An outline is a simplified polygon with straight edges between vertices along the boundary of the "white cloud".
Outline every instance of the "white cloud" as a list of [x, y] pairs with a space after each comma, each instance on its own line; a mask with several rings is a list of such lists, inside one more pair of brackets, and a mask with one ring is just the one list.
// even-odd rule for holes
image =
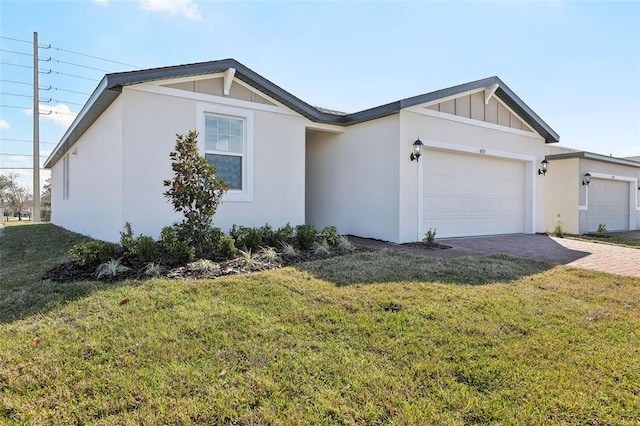
[[92, 0], [96, 3], [101, 4], [103, 5], [108, 3], [108, 0]]
[[[53, 122], [61, 125], [65, 127], [69, 127], [75, 118], [77, 113], [72, 112], [68, 106], [64, 104], [59, 104], [54, 106], [50, 106], [45, 104], [40, 104], [39, 107], [40, 114], [42, 119], [49, 120]], [[24, 111], [29, 115], [33, 116], [33, 109], [29, 109]]]
[[0, 119], [0, 129], [4, 129], [6, 130], [10, 128], [10, 124], [6, 121], [2, 119]]
[[170, 16], [181, 15], [191, 20], [198, 21], [202, 20], [197, 4], [192, 3], [192, 0], [141, 0], [141, 7], [145, 10], [153, 12], [168, 12]]

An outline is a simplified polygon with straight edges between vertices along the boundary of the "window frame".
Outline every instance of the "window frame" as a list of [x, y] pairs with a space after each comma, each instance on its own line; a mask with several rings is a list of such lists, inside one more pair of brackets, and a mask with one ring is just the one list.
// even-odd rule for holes
[[[198, 103], [196, 107], [197, 120], [196, 125], [196, 129], [199, 135], [198, 140], [198, 150], [204, 158], [206, 154], [240, 156], [242, 159], [241, 165], [242, 169], [242, 190], [237, 190], [229, 189], [223, 197], [223, 201], [253, 201], [254, 189], [254, 183], [253, 138], [254, 140], [253, 121], [253, 111], [225, 106], [210, 104]], [[205, 144], [206, 133], [205, 116], [208, 115], [243, 120], [243, 154], [238, 153], [210, 150], [206, 150], [206, 142]]]

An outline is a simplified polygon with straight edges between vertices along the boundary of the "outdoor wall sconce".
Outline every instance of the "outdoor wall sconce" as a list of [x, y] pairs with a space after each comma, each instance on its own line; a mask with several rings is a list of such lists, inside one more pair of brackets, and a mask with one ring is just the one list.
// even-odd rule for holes
[[423, 144], [420, 140], [419, 137], [413, 144], [413, 150], [410, 156], [411, 161], [414, 161], [418, 162], [421, 155], [422, 155], [423, 151]]
[[541, 164], [541, 169], [540, 167], [537, 174], [545, 176], [548, 169], [548, 161], [545, 159], [543, 159], [540, 164]]
[[582, 183], [583, 186], [588, 186], [590, 183], [590, 178], [591, 176], [589, 172], [586, 172], [584, 175], [584, 177]]

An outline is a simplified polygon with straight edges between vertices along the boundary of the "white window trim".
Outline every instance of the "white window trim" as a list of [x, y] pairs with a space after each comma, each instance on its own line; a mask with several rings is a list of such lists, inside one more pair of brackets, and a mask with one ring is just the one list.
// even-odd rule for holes
[[201, 155], [205, 156], [205, 115], [209, 114], [243, 119], [245, 126], [245, 151], [243, 157], [243, 190], [229, 190], [223, 197], [223, 202], [250, 202], [254, 200], [254, 150], [253, 146], [254, 138], [254, 116], [253, 111], [207, 103], [196, 103], [196, 130], [199, 134], [198, 143], [198, 149]]

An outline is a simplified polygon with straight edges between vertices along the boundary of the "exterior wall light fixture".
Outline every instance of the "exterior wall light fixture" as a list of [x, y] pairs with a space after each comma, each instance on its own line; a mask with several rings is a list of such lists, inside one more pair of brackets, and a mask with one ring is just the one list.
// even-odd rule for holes
[[543, 159], [540, 164], [541, 164], [541, 169], [540, 167], [537, 174], [545, 176], [548, 169], [548, 161], [545, 159]]
[[423, 144], [420, 140], [419, 137], [413, 144], [413, 150], [410, 156], [411, 161], [414, 161], [418, 162], [421, 155], [422, 155], [423, 151]]
[[588, 186], [590, 183], [590, 178], [591, 176], [589, 172], [586, 172], [584, 175], [584, 177], [582, 183], [583, 186]]

